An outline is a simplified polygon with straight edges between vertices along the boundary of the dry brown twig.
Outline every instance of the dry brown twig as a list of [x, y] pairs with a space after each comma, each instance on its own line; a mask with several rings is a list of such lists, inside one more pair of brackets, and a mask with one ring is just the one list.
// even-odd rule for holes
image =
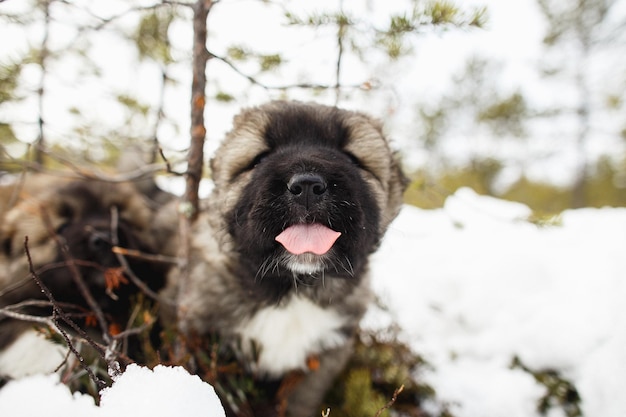
[[[111, 241], [113, 248], [112, 250], [121, 266], [123, 267], [125, 274], [132, 282], [135, 285], [145, 294], [156, 301], [171, 304], [174, 302], [166, 299], [165, 299], [151, 289], [147, 284], [137, 277], [130, 267], [124, 256], [124, 250], [120, 250], [118, 234], [117, 233], [119, 221], [119, 213], [116, 206], [111, 206]], [[115, 248], [119, 248], [116, 252]], [[128, 249], [125, 253], [129, 253]]]
[[396, 401], [398, 396], [404, 389], [404, 385], [401, 385], [400, 387], [395, 390], [390, 401], [377, 411], [377, 412], [374, 417], [380, 417], [381, 414], [386, 410], [392, 407], [393, 405]]

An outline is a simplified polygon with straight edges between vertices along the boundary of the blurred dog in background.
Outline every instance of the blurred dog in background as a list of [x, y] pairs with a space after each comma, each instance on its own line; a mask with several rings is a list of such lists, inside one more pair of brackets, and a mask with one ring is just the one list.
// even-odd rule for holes
[[[71, 313], [80, 327], [88, 330], [90, 321], [95, 324], [92, 307], [79, 283], [83, 283], [87, 291], [102, 312], [108, 328], [96, 331], [113, 333], [127, 328], [131, 319], [133, 298], [142, 291], [131, 281], [129, 274], [134, 274], [152, 291], [158, 291], [164, 283], [167, 266], [137, 257], [122, 258], [111, 249], [115, 246], [149, 254], [156, 254], [163, 243], [158, 241], [152, 227], [155, 209], [131, 183], [115, 183], [93, 180], [67, 180], [39, 174], [28, 175], [25, 181], [5, 186], [0, 230], [0, 308], [6, 308], [21, 303], [29, 303], [15, 311], [28, 315], [39, 317], [52, 317], [52, 308], [47, 303], [48, 299], [30, 273], [31, 267], [59, 305]], [[35, 329], [32, 322], [16, 319], [0, 313], [0, 377], [19, 377], [30, 373], [52, 371], [63, 362], [67, 349], [60, 344], [51, 342]], [[32, 261], [31, 266], [25, 254], [25, 237]], [[8, 203], [12, 197], [17, 197], [14, 204]]]

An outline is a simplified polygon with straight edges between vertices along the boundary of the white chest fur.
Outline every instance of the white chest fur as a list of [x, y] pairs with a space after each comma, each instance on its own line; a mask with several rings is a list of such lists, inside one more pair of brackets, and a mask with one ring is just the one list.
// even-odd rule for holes
[[244, 323], [236, 329], [236, 333], [241, 337], [242, 349], [251, 360], [254, 345], [258, 352], [257, 360], [251, 364], [253, 370], [269, 376], [277, 377], [291, 370], [305, 369], [307, 356], [318, 354], [323, 350], [340, 346], [346, 342], [346, 337], [339, 331], [345, 323], [344, 319], [334, 310], [330, 308], [325, 309], [318, 306], [307, 299], [294, 296], [285, 305], [268, 307], [257, 312], [248, 322]]

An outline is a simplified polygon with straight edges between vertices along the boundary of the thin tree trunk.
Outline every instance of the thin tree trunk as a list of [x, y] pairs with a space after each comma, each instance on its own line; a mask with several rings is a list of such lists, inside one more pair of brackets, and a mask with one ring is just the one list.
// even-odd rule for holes
[[204, 122], [206, 75], [206, 68], [209, 56], [206, 46], [207, 34], [207, 18], [212, 4], [212, 0], [198, 0], [193, 7], [194, 12], [193, 23], [193, 50], [192, 67], [193, 75], [191, 93], [191, 126], [190, 131], [191, 141], [188, 156], [188, 167], [186, 173], [186, 189], [180, 205], [180, 257], [185, 262], [181, 266], [177, 308], [177, 316], [182, 332], [186, 331], [185, 327], [186, 309], [180, 300], [184, 299], [188, 291], [190, 246], [191, 242], [191, 226], [197, 218], [199, 210], [199, 200], [198, 191], [203, 169], [203, 149], [206, 133]]
[[188, 156], [188, 166], [186, 174], [186, 184], [185, 201], [190, 205], [188, 214], [190, 221], [194, 221], [198, 214], [199, 199], [198, 190], [203, 171], [203, 149], [206, 133], [204, 121], [206, 77], [206, 68], [209, 56], [206, 46], [207, 34], [207, 18], [212, 2], [211, 0], [198, 0], [194, 6], [193, 26], [194, 30], [193, 53], [193, 75], [191, 97], [191, 141]]
[[579, 95], [579, 102], [577, 110], [578, 128], [576, 143], [576, 149], [578, 160], [572, 192], [572, 199], [571, 204], [573, 208], [581, 208], [586, 206], [586, 188], [588, 173], [587, 150], [587, 145], [589, 141], [590, 129], [590, 119], [591, 93], [589, 87], [589, 78], [587, 74], [591, 47], [591, 42], [587, 33], [581, 28], [579, 31], [581, 38], [581, 44], [580, 61], [576, 70], [576, 82]]
[[51, 18], [50, 11], [51, 0], [44, 0], [42, 4], [44, 16], [44, 32], [38, 59], [41, 73], [37, 92], [38, 106], [38, 137], [35, 143], [34, 150], [34, 162], [40, 165], [43, 165], [43, 157], [45, 145], [44, 126], [43, 105], [45, 90], [46, 73], [47, 71], [46, 64], [47, 58], [49, 54], [48, 45]]

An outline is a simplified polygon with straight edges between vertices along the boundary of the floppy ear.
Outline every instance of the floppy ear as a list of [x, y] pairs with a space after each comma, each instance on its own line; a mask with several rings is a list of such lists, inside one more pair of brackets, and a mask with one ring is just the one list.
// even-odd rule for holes
[[356, 112], [351, 112], [346, 119], [346, 123], [350, 130], [352, 137], [357, 139], [348, 144], [347, 149], [356, 155], [361, 155], [365, 164], [376, 176], [385, 192], [378, 196], [382, 216], [380, 230], [384, 231], [400, 210], [403, 202], [403, 194], [408, 184], [408, 180], [401, 169], [399, 154], [391, 149], [390, 141], [384, 131], [382, 122], [378, 119], [364, 113]]
[[238, 175], [248, 167], [257, 156], [259, 152], [267, 150], [264, 138], [264, 133], [268, 120], [268, 114], [263, 108], [257, 107], [245, 109], [234, 117], [232, 129], [227, 133], [220, 146], [213, 157], [210, 162], [211, 175], [214, 182], [218, 187], [223, 186], [230, 182]]
[[404, 193], [409, 183], [409, 179], [405, 175], [401, 167], [400, 157], [398, 152], [391, 153], [391, 165], [390, 163], [391, 170], [388, 185], [388, 200], [385, 212], [385, 221], [390, 223], [398, 214], [402, 206]]

